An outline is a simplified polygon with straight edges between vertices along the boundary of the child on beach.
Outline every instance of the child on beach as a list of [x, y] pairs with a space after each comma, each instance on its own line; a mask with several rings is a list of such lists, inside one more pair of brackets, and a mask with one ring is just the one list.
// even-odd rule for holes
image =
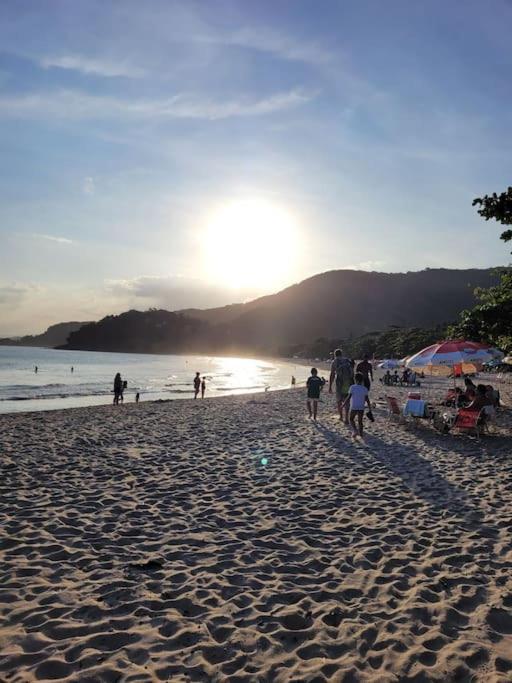
[[320, 392], [326, 381], [322, 378], [318, 377], [318, 370], [315, 368], [311, 368], [311, 375], [307, 381], [307, 405], [309, 417], [316, 421], [317, 417], [318, 403], [320, 396]]
[[[349, 418], [353, 439], [358, 436], [363, 437], [363, 420], [365, 403], [371, 412], [371, 408], [368, 389], [364, 385], [364, 376], [361, 372], [356, 372], [355, 377], [355, 383], [350, 387], [348, 395], [344, 402], [343, 407], [346, 407], [350, 400], [350, 409]], [[355, 423], [356, 417], [358, 422], [357, 429]]]

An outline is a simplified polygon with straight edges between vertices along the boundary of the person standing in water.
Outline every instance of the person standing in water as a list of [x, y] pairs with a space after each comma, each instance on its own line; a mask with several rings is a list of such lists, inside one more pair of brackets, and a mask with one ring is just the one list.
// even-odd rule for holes
[[194, 399], [197, 399], [199, 393], [201, 388], [201, 382], [200, 373], [196, 371], [196, 375], [193, 382], [194, 388]]
[[36, 375], [38, 372], [38, 367], [37, 364], [34, 368], [34, 371]]
[[201, 398], [204, 399], [206, 388], [206, 384], [204, 376], [201, 383]]
[[122, 394], [123, 386], [121, 375], [119, 372], [115, 375], [114, 382], [114, 395], [113, 404], [118, 405]]
[[71, 373], [75, 372], [74, 371], [74, 367], [72, 365], [71, 367]]

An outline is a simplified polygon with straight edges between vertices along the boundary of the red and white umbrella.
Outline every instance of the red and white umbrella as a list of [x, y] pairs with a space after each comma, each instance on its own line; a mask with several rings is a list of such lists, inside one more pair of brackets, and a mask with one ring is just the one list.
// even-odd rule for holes
[[447, 340], [432, 345], [422, 350], [409, 358], [406, 363], [407, 367], [417, 370], [428, 370], [429, 374], [437, 374], [446, 375], [451, 373], [457, 366], [464, 373], [471, 373], [480, 370], [482, 364], [493, 359], [493, 354], [487, 346], [479, 343], [463, 340]]

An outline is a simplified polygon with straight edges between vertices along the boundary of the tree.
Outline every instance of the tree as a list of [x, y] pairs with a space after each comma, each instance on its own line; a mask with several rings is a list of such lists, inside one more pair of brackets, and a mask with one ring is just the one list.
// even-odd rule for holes
[[[473, 309], [462, 311], [460, 322], [450, 329], [452, 335], [490, 343], [507, 351], [512, 351], [512, 270], [509, 268], [502, 271], [500, 283], [488, 289], [478, 289], [475, 293], [479, 302]], [[473, 206], [481, 206], [478, 212], [486, 221], [492, 218], [503, 225], [512, 225], [512, 187], [508, 187], [507, 191], [499, 195], [495, 193], [473, 200]], [[503, 232], [500, 237], [504, 242], [512, 241], [512, 229]]]
[[[508, 187], [507, 191], [503, 192], [499, 196], [495, 193], [479, 198], [475, 198], [472, 203], [473, 206], [478, 206], [483, 207], [478, 210], [479, 215], [483, 217], [487, 221], [491, 219], [495, 220], [503, 225], [512, 225], [512, 187]], [[507, 242], [512, 240], [512, 229], [508, 229], [502, 233], [500, 237], [503, 241]]]

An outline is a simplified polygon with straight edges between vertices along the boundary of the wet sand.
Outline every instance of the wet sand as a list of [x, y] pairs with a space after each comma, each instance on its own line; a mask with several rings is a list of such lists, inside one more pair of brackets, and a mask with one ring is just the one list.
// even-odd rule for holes
[[440, 435], [424, 424], [403, 426], [388, 422], [382, 403], [384, 388], [375, 387], [376, 423], [367, 425], [366, 442], [354, 443], [335, 415], [332, 397], [324, 396], [318, 425], [306, 418], [303, 389], [199, 401], [181, 401], [0, 416], [0, 681], [23, 683], [52, 680], [89, 682], [182, 681], [277, 682], [512, 681], [512, 451], [507, 410], [493, 434], [478, 441], [465, 435]]

